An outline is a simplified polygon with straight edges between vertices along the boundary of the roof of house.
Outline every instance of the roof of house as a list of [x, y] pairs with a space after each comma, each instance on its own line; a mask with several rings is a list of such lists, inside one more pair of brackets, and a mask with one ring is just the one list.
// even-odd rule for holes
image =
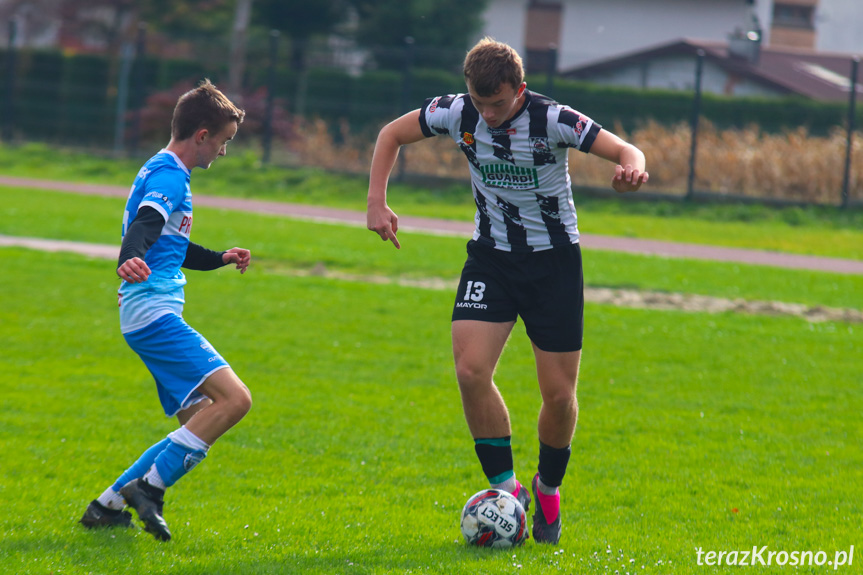
[[[638, 64], [665, 57], [687, 55], [695, 56], [699, 50], [703, 50], [706, 58], [722, 68], [728, 73], [749, 79], [784, 94], [795, 94], [816, 100], [847, 101], [850, 95], [850, 77], [854, 55], [821, 52], [781, 47], [760, 47], [758, 59], [754, 62], [729, 50], [729, 43], [685, 38], [632, 53], [567, 70], [561, 74], [568, 78], [589, 80], [599, 73], [610, 71], [627, 65]], [[859, 69], [856, 90], [857, 98], [863, 101], [863, 69]]]

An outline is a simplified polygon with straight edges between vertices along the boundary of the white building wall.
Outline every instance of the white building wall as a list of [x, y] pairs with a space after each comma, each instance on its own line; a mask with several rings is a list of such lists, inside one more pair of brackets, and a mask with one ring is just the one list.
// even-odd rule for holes
[[815, 24], [817, 32], [816, 39], [816, 49], [820, 51], [846, 53], [863, 55], [863, 0], [820, 0], [819, 5], [816, 11]]
[[[612, 70], [604, 74], [595, 76], [590, 80], [601, 84], [649, 88], [683, 90], [692, 91], [695, 85], [696, 61], [694, 57], [684, 57], [669, 57], [652, 61], [644, 64], [635, 64]], [[702, 92], [707, 93], [724, 94], [729, 76], [722, 68], [705, 59], [702, 75]], [[776, 96], [776, 93], [747, 79], [741, 79], [733, 87], [733, 96]]]
[[485, 24], [481, 36], [488, 35], [498, 41], [506, 43], [513, 47], [523, 58], [525, 54], [525, 31], [528, 0], [492, 0], [484, 15]]
[[[564, 6], [557, 69], [563, 70], [635, 51], [685, 37], [707, 40], [726, 41], [729, 34], [737, 28], [745, 27], [750, 21], [750, 8], [744, 0], [561, 0]], [[524, 55], [525, 24], [528, 0], [492, 0], [486, 12], [483, 33], [510, 44]]]

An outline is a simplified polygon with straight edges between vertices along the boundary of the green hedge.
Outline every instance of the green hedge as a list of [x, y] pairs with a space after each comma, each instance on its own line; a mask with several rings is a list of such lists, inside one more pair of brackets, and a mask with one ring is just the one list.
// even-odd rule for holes
[[[690, 92], [663, 90], [648, 90], [598, 85], [556, 78], [550, 96], [569, 105], [609, 126], [619, 123], [628, 130], [638, 126], [651, 119], [664, 123], [690, 122], [695, 96]], [[847, 125], [848, 103], [834, 103], [809, 100], [798, 96], [773, 98], [761, 97], [730, 97], [707, 93], [702, 95], [701, 115], [721, 129], [746, 127], [754, 124], [767, 133], [804, 127], [816, 135], [824, 135], [833, 128]], [[545, 77], [528, 77], [528, 85], [542, 92], [546, 86]], [[857, 106], [857, 127], [863, 125], [863, 106]]]
[[[19, 138], [111, 146], [113, 138], [119, 63], [104, 56], [63, 54], [58, 51], [29, 50], [17, 52], [14, 100], [14, 130]], [[428, 97], [465, 90], [461, 74], [414, 68], [408, 76], [396, 71], [369, 71], [355, 77], [342, 70], [330, 68], [312, 68], [302, 77], [287, 68], [286, 59], [279, 59], [275, 82], [275, 95], [284, 101], [289, 112], [321, 117], [330, 120], [347, 120], [356, 132], [374, 128], [400, 114], [417, 107]], [[548, 95], [597, 119], [604, 125], [632, 129], [651, 119], [664, 123], [688, 122], [692, 116], [693, 94], [686, 92], [602, 86], [557, 78]], [[847, 103], [824, 103], [796, 97], [776, 98], [736, 98], [704, 94], [701, 115], [720, 128], [758, 126], [768, 133], [803, 127], [820, 136], [847, 122]], [[203, 64], [188, 60], [147, 57], [136, 59], [130, 81], [130, 111], [144, 104], [147, 95], [170, 88], [179, 82], [209, 77], [218, 83], [225, 74], [225, 63]], [[248, 65], [245, 84], [252, 89], [267, 85], [269, 74], [267, 59], [253, 59]], [[548, 84], [546, 75], [528, 76], [528, 85], [538, 92], [547, 92]], [[7, 60], [5, 51], [0, 49], [4, 82]], [[863, 126], [863, 105], [857, 109], [857, 126]]]

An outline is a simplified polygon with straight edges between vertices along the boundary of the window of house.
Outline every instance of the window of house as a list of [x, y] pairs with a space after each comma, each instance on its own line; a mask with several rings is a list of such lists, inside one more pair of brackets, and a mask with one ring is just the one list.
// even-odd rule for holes
[[776, 2], [773, 8], [773, 25], [782, 27], [797, 28], [814, 29], [814, 7]]
[[556, 68], [556, 58], [552, 50], [558, 48], [560, 43], [563, 8], [560, 0], [532, 0], [528, 3], [525, 30], [526, 57], [525, 66], [527, 73], [544, 73]]

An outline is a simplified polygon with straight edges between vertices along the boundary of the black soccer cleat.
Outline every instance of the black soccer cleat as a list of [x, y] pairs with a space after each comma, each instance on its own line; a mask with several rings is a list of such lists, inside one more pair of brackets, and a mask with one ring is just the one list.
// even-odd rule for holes
[[559, 511], [557, 516], [551, 524], [547, 522], [538, 494], [538, 484], [539, 474], [537, 473], [532, 482], [532, 490], [534, 498], [536, 501], [536, 507], [533, 519], [532, 533], [535, 541], [539, 543], [558, 544], [561, 536], [561, 519]]
[[84, 527], [89, 528], [113, 527], [132, 528], [131, 517], [131, 513], [127, 511], [111, 509], [103, 505], [97, 500], [93, 500], [88, 506], [83, 516], [79, 521]]
[[120, 493], [129, 505], [137, 511], [139, 518], [144, 524], [146, 531], [154, 535], [156, 539], [163, 541], [170, 541], [171, 534], [163, 517], [163, 504], [164, 490], [154, 487], [142, 479], [137, 479], [131, 481], [121, 488]]

